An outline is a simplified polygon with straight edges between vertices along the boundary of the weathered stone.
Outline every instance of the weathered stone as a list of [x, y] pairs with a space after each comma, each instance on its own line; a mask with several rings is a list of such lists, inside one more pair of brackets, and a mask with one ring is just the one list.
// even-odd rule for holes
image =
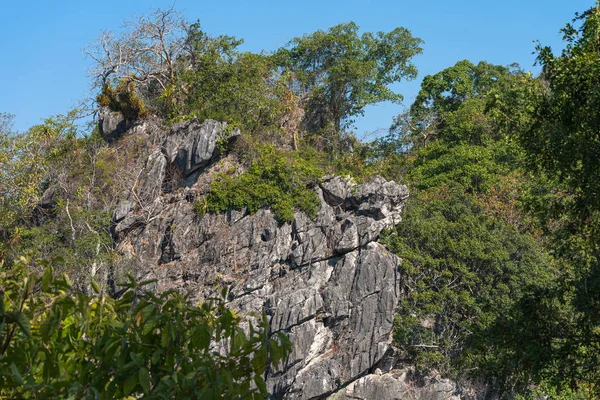
[[348, 197], [356, 186], [352, 181], [338, 176], [333, 176], [331, 177], [327, 177], [320, 185], [323, 192], [323, 197], [328, 204], [332, 206], [341, 206]]
[[117, 223], [124, 219], [127, 215], [132, 209], [134, 205], [132, 201], [127, 200], [123, 200], [125, 201], [120, 202], [115, 209], [113, 215], [113, 220], [116, 224]]
[[[392, 204], [387, 204], [386, 197], [358, 187], [359, 198], [349, 192], [343, 201], [335, 200], [336, 207], [329, 204], [320, 188], [315, 189], [323, 201], [315, 218], [311, 219], [302, 213], [296, 213], [294, 223], [279, 224], [271, 210], [261, 210], [252, 216], [235, 210], [222, 215], [207, 214], [201, 218], [193, 213], [191, 203], [158, 198], [160, 212], [144, 222], [127, 216], [117, 225], [118, 230], [124, 233], [118, 247], [139, 265], [138, 278], [157, 278], [156, 291], [174, 288], [189, 290], [197, 300], [214, 295], [217, 287], [229, 285], [233, 305], [244, 312], [268, 312], [273, 332], [281, 331], [289, 335], [294, 346], [286, 364], [272, 370], [266, 382], [274, 398], [301, 399], [327, 396], [367, 373], [384, 355], [388, 348], [395, 308], [399, 298], [398, 281], [398, 268], [400, 260], [375, 241], [381, 230], [400, 218], [389, 213], [400, 213], [401, 205], [394, 203], [406, 198], [405, 190], [388, 190]], [[356, 199], [368, 201], [369, 214], [357, 215], [365, 206]], [[147, 165], [155, 165], [160, 156], [151, 155]], [[123, 229], [132, 223], [143, 224], [143, 228], [135, 229], [136, 224]], [[345, 185], [340, 179], [337, 186]]]
[[117, 139], [127, 132], [135, 123], [124, 118], [124, 116], [119, 112], [112, 112], [107, 108], [103, 108], [100, 113], [99, 126], [100, 134], [105, 140], [110, 141]]
[[141, 203], [140, 207], [144, 207], [152, 202], [159, 197], [165, 175], [167, 160], [163, 153], [156, 151], [149, 156], [145, 167], [143, 171], [143, 175], [138, 178], [138, 184], [136, 200]]
[[177, 124], [173, 126], [163, 145], [163, 150], [171, 162], [177, 163], [184, 173], [187, 176], [209, 163], [212, 158], [218, 154], [217, 144], [221, 141], [225, 141], [224, 145], [233, 137], [239, 135], [239, 130], [226, 131], [226, 124], [212, 120], [207, 120], [201, 123], [194, 119], [188, 122]]
[[[137, 180], [128, 196], [113, 211], [113, 229], [118, 251], [125, 257], [127, 270], [139, 279], [157, 279], [152, 290], [161, 291], [173, 289], [190, 292], [192, 302], [216, 295], [224, 285], [230, 288], [229, 305], [243, 313], [266, 313], [269, 319], [271, 333], [284, 332], [292, 342], [292, 351], [281, 365], [272, 365], [267, 373], [267, 385], [271, 399], [311, 399], [333, 397], [344, 399], [395, 399], [410, 394], [410, 383], [390, 367], [385, 373], [372, 373], [384, 363], [388, 354], [395, 310], [399, 300], [399, 259], [376, 242], [381, 231], [398, 223], [408, 192], [405, 187], [378, 177], [358, 185], [349, 179], [330, 176], [314, 189], [321, 202], [315, 219], [299, 212], [295, 213], [293, 223], [279, 223], [272, 211], [263, 209], [250, 216], [245, 210], [199, 216], [192, 208], [196, 197], [207, 194], [213, 174], [219, 172], [218, 144], [230, 139], [224, 124], [213, 121], [191, 121], [174, 125], [167, 130], [156, 120], [149, 120], [125, 133], [146, 136], [154, 145], [136, 164]], [[429, 380], [416, 399], [449, 400], [457, 393], [451, 381]], [[186, 178], [186, 189], [163, 192], [167, 170], [177, 164]], [[108, 130], [116, 122], [105, 121]]]
[[433, 378], [426, 378], [421, 382], [417, 382], [411, 378], [412, 371], [408, 369], [394, 370], [388, 373], [382, 374], [371, 374], [361, 378], [351, 383], [341, 391], [329, 397], [330, 400], [370, 400], [374, 399], [397, 400], [411, 399], [418, 400], [456, 400], [474, 398], [469, 395], [463, 395], [457, 384], [447, 379]]
[[404, 186], [398, 185], [393, 182], [388, 182], [384, 179], [380, 177], [376, 177], [369, 181], [359, 186], [352, 198], [353, 203], [359, 206], [356, 214], [368, 216], [376, 220], [382, 220], [388, 224], [396, 224], [400, 222], [400, 215], [399, 211], [403, 208], [405, 200], [408, 198], [408, 189]]

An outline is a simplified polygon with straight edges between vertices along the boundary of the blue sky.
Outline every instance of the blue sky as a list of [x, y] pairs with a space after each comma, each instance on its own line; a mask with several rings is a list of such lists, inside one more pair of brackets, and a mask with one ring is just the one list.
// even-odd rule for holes
[[[398, 84], [395, 89], [405, 95], [405, 104], [409, 106], [417, 93], [421, 79], [426, 75], [435, 73], [463, 59], [506, 65], [517, 61], [525, 70], [539, 71], [533, 67], [535, 39], [558, 50], [562, 47], [559, 29], [579, 11], [583, 11], [593, 5], [592, 0], [506, 0], [502, 1], [468, 0], [375, 1], [361, 0], [246, 1], [238, 0], [207, 1], [201, 0], [154, 1], [150, 0], [106, 0], [95, 2], [83, 0], [55, 0], [11, 1], [5, 0], [0, 15], [0, 47], [2, 54], [0, 65], [0, 111], [15, 114], [15, 129], [24, 130], [50, 116], [67, 112], [88, 94], [89, 82], [86, 71], [92, 61], [86, 58], [81, 50], [104, 30], [117, 31], [122, 25], [123, 20], [173, 5], [191, 21], [199, 19], [204, 30], [213, 35], [228, 34], [246, 40], [242, 49], [250, 51], [273, 50], [286, 44], [291, 38], [320, 29], [325, 29], [342, 22], [354, 21], [365, 31], [388, 31], [403, 25], [425, 41], [423, 54], [413, 60], [420, 70], [416, 81]], [[401, 112], [402, 106], [385, 104], [369, 107], [364, 118], [357, 122], [358, 135], [389, 127], [393, 116]]]

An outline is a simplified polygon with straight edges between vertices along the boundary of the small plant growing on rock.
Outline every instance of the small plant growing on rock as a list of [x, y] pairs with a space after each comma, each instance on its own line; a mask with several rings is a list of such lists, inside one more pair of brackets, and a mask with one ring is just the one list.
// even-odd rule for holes
[[208, 204], [205, 196], [199, 196], [194, 203], [193, 208], [194, 211], [196, 215], [200, 216], [200, 217], [205, 215], [208, 209]]
[[121, 112], [126, 119], [134, 120], [140, 118], [148, 117], [150, 114], [143, 102], [135, 93], [135, 83], [129, 79], [124, 79], [113, 89], [109, 82], [104, 85], [101, 92], [97, 97], [97, 102], [102, 106], [108, 107], [112, 111]]

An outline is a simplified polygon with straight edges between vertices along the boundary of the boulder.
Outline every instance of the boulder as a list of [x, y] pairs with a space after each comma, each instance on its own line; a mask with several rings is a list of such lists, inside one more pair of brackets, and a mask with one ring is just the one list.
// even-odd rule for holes
[[100, 135], [106, 140], [110, 142], [115, 140], [122, 136], [135, 125], [134, 121], [127, 120], [120, 112], [114, 112], [106, 107], [103, 107], [100, 112], [99, 123], [99, 127]]

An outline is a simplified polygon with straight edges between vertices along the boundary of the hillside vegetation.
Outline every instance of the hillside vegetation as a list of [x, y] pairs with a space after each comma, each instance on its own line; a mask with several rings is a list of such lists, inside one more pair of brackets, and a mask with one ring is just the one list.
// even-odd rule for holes
[[[211, 37], [170, 8], [132, 21], [122, 36], [104, 34], [86, 50], [96, 63], [92, 74], [96, 108], [121, 113], [127, 121], [160, 118], [166, 125], [193, 119], [216, 119], [242, 132], [231, 150], [222, 142], [222, 152], [242, 167], [217, 175], [206, 196], [196, 199], [197, 214], [271, 208], [281, 224], [292, 222], [298, 210], [313, 218], [320, 203], [312, 188], [327, 174], [342, 174], [362, 182], [377, 174], [410, 187], [410, 199], [402, 222], [379, 240], [402, 259], [402, 299], [395, 320], [393, 343], [401, 360], [425, 374], [434, 370], [458, 380], [483, 381], [504, 398], [596, 398], [600, 397], [600, 81], [600, 6], [582, 12], [562, 30], [566, 47], [559, 55], [538, 44], [537, 61], [543, 70], [538, 78], [514, 65], [501, 66], [465, 60], [423, 79], [416, 101], [395, 118], [387, 135], [370, 142], [359, 141], [352, 130], [367, 105], [403, 99], [389, 85], [418, 76], [412, 58], [421, 53], [421, 40], [402, 27], [389, 32], [361, 33], [357, 24], [347, 23], [293, 39], [283, 49], [259, 54], [239, 51], [242, 40], [227, 36]], [[123, 285], [90, 279], [100, 270], [108, 270], [118, 259], [111, 234], [112, 214], [123, 193], [138, 184], [130, 164], [146, 145], [134, 136], [106, 138], [97, 126], [81, 133], [76, 124], [77, 109], [19, 133], [12, 130], [10, 115], [0, 114], [0, 397], [15, 398], [191, 398], [261, 398], [267, 395], [263, 376], [268, 364], [286, 358], [286, 338], [268, 339], [265, 319], [249, 331], [239, 328], [245, 319], [228, 310], [220, 298], [194, 308], [184, 296], [172, 291], [158, 296], [140, 289], [145, 285], [128, 278]], [[227, 343], [229, 353], [219, 358], [209, 351], [211, 339]], [[174, 182], [170, 191], [184, 190], [182, 182]]]

